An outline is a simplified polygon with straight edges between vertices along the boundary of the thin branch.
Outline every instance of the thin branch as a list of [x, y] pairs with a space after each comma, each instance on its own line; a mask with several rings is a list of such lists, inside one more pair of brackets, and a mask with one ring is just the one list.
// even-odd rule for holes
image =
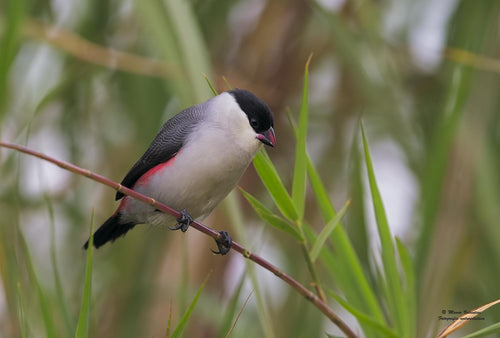
[[65, 30], [56, 26], [47, 25], [33, 19], [29, 19], [24, 22], [23, 31], [26, 37], [38, 39], [58, 48], [75, 57], [84, 61], [109, 68], [148, 76], [173, 78], [182, 79], [182, 72], [181, 67], [175, 67], [162, 61], [148, 58], [137, 55], [98, 45], [87, 40], [74, 33]]
[[[70, 171], [76, 174], [81, 175], [108, 186], [126, 195], [134, 198], [150, 205], [156, 209], [160, 210], [177, 218], [181, 216], [180, 212], [153, 199], [121, 185], [105, 177], [67, 162], [61, 161], [44, 154], [20, 145], [0, 141], [0, 146], [18, 151], [41, 159], [52, 163], [62, 168]], [[313, 304], [337, 326], [348, 337], [358, 337], [339, 316], [338, 317], [328, 305], [312, 292], [290, 276], [263, 258], [252, 253], [233, 240], [231, 249], [239, 253], [244, 257], [254, 262], [274, 274], [288, 284], [300, 294]], [[215, 239], [219, 239], [221, 235], [216, 231], [194, 220], [189, 226]]]

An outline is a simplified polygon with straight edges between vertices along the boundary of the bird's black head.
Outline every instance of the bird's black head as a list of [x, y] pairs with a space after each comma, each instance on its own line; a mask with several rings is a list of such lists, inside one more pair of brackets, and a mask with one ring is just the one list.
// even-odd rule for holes
[[258, 98], [249, 91], [241, 89], [235, 89], [228, 92], [236, 99], [236, 100], [243, 112], [247, 115], [250, 125], [258, 135], [257, 138], [266, 145], [273, 146], [275, 145], [275, 140], [273, 127], [274, 125], [273, 115], [267, 104]]

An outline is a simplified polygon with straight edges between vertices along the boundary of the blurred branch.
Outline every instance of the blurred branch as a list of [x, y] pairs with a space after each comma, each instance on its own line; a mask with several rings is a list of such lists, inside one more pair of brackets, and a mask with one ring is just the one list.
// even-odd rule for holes
[[[180, 212], [153, 199], [121, 185], [105, 177], [67, 162], [61, 161], [44, 154], [20, 145], [0, 141], [0, 146], [18, 151], [41, 159], [52, 163], [71, 172], [91, 179], [114, 189], [126, 195], [148, 204], [152, 206], [156, 209], [171, 215], [177, 218], [181, 216]], [[263, 258], [252, 253], [239, 244], [233, 241], [231, 249], [236, 251], [246, 258], [254, 262], [274, 274], [288, 284], [300, 294], [314, 305], [325, 315], [348, 337], [358, 337], [347, 325], [341, 318], [337, 316], [327, 304], [297, 281]], [[189, 226], [217, 240], [221, 235], [216, 231], [194, 220]]]
[[148, 58], [120, 51], [93, 43], [85, 39], [74, 33], [62, 29], [56, 26], [45, 24], [33, 19], [27, 19], [24, 23], [23, 32], [26, 37], [40, 40], [60, 49], [69, 54], [81, 60], [109, 68], [142, 75], [165, 78], [180, 78], [183, 74], [181, 67], [175, 67], [162, 61]]
[[461, 49], [453, 47], [449, 47], [445, 50], [444, 54], [447, 59], [451, 60], [464, 65], [473, 67], [480, 70], [489, 71], [500, 73], [500, 60], [484, 56], [477, 54]]

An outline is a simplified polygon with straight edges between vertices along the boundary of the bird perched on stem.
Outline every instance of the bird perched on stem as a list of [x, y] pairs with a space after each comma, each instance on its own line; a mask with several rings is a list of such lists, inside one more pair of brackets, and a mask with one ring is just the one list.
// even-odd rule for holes
[[[142, 157], [135, 163], [123, 180], [121, 184], [156, 200], [181, 212], [181, 217], [177, 219], [133, 198], [117, 192], [116, 200], [122, 199], [115, 212], [93, 235], [93, 245], [97, 248], [122, 236], [138, 224], [149, 224], [167, 226], [172, 230], [186, 231], [193, 219], [203, 220], [222, 201], [235, 186], [262, 144], [275, 147], [272, 113], [266, 104], [249, 91], [240, 89], [235, 89], [216, 96], [203, 103], [187, 108], [166, 122]], [[227, 232], [221, 231], [221, 239], [217, 240], [218, 254], [226, 254], [231, 246], [231, 239]], [[83, 247], [88, 248], [88, 240]]]

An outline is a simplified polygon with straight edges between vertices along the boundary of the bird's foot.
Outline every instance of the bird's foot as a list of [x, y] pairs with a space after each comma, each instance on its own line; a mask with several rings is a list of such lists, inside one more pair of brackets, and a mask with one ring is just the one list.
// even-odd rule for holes
[[228, 253], [232, 245], [232, 240], [229, 234], [225, 231], [221, 231], [218, 233], [222, 236], [215, 240], [218, 247], [218, 251], [211, 250], [215, 254], [219, 254], [224, 255]]
[[169, 227], [170, 230], [179, 230], [179, 228], [182, 232], [186, 232], [188, 228], [193, 221], [193, 219], [184, 208], [180, 211], [181, 217], [176, 219], [178, 223], [173, 227]]

